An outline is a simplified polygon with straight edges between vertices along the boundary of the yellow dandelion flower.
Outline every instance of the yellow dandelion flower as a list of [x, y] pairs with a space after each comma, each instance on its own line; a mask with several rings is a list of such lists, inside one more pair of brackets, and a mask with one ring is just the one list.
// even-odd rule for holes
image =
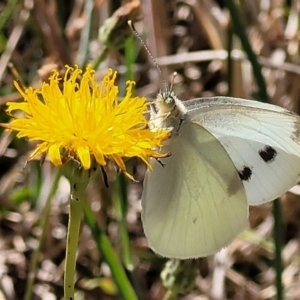
[[107, 159], [112, 159], [127, 175], [123, 158], [140, 157], [150, 168], [149, 157], [163, 157], [159, 152], [163, 142], [168, 136], [168, 130], [152, 132], [148, 127], [145, 115], [147, 108], [146, 98], [132, 97], [132, 89], [135, 81], [127, 81], [126, 94], [122, 101], [118, 101], [118, 88], [115, 84], [116, 72], [109, 70], [101, 83], [96, 83], [92, 66], [88, 65], [84, 73], [78, 67], [72, 68], [68, 66], [61, 86], [58, 71], [55, 71], [49, 79], [49, 83], [43, 83], [41, 89], [35, 89], [30, 87], [25, 90], [19, 83], [15, 82], [15, 86], [24, 98], [24, 102], [18, 103], [8, 102], [7, 114], [15, 110], [20, 110], [24, 112], [24, 117], [13, 116], [13, 120], [8, 124], [0, 124], [10, 130], [18, 131], [17, 137], [24, 137], [39, 142], [35, 150], [28, 159], [30, 160], [41, 154], [48, 154], [51, 161], [55, 166], [61, 166], [66, 160], [75, 159], [81, 163], [84, 169], [90, 169], [93, 156], [99, 165], [105, 166]]

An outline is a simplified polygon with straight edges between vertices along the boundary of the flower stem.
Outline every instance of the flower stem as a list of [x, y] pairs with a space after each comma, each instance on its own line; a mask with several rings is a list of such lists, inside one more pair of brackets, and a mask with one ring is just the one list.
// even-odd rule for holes
[[73, 184], [72, 186], [70, 198], [70, 210], [68, 228], [67, 240], [66, 251], [65, 268], [64, 289], [65, 300], [74, 300], [74, 281], [76, 265], [76, 255], [78, 243], [80, 226], [82, 215], [82, 203], [86, 187], [86, 184], [79, 184]]

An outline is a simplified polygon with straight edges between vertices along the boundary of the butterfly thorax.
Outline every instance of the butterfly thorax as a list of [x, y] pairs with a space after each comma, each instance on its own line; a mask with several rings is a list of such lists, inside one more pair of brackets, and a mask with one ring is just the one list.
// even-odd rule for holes
[[163, 128], [167, 128], [173, 131], [175, 130], [177, 131], [179, 127], [181, 122], [186, 118], [187, 110], [183, 103], [177, 97], [172, 91], [166, 91], [164, 92], [159, 92], [156, 99], [151, 107], [149, 127], [155, 131]]

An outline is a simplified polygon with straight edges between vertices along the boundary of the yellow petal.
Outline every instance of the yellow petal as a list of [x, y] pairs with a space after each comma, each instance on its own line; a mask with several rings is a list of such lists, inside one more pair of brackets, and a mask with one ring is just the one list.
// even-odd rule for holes
[[56, 166], [58, 166], [62, 165], [61, 155], [60, 150], [60, 146], [56, 144], [54, 144], [50, 146], [48, 152], [50, 161]]
[[79, 146], [76, 150], [78, 157], [82, 164], [84, 168], [85, 169], [89, 169], [91, 165], [91, 161], [90, 152], [88, 147]]

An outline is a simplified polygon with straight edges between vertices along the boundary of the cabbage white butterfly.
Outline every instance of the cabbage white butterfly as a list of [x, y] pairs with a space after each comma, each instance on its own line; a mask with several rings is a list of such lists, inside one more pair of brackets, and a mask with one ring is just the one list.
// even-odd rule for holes
[[246, 227], [248, 215], [248, 205], [258, 205], [271, 201], [281, 195], [298, 182], [300, 171], [300, 117], [284, 108], [255, 101], [226, 97], [202, 98], [181, 102], [172, 91], [161, 92], [152, 105], [149, 124], [153, 130], [172, 127], [172, 135], [164, 150], [170, 151], [170, 157], [162, 159], [160, 163], [154, 160], [151, 162], [153, 170], [147, 172], [144, 182], [144, 188], [142, 196], [142, 220], [144, 229], [150, 248], [162, 256], [183, 259], [201, 257], [216, 253], [231, 242]]
[[[152, 130], [158, 130], [162, 128], [171, 128], [173, 133], [162, 151], [170, 152], [170, 156], [157, 161], [153, 159], [151, 163], [153, 170], [146, 173], [142, 198], [142, 220], [144, 231], [151, 249], [165, 257], [182, 259], [202, 257], [213, 254], [225, 247], [240, 233], [244, 230], [247, 224], [249, 205], [258, 205], [271, 201], [280, 196], [297, 183], [300, 177], [300, 116], [278, 106], [245, 99], [225, 97], [199, 98], [183, 102], [179, 100], [170, 88], [164, 92], [160, 92], [154, 102], [150, 104], [150, 118], [149, 125]], [[146, 45], [135, 29], [131, 21], [128, 21], [129, 26], [142, 43], [160, 73], [161, 71]]]

